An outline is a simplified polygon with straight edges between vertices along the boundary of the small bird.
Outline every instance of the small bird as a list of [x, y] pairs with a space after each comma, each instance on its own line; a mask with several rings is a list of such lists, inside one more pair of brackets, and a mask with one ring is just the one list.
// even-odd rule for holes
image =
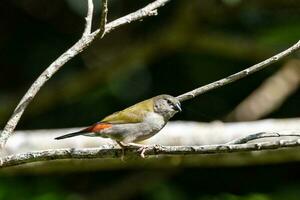
[[161, 130], [166, 124], [177, 112], [181, 111], [181, 107], [180, 102], [177, 98], [169, 95], [163, 94], [143, 101], [121, 111], [112, 114], [106, 117], [102, 120], [84, 129], [74, 133], [71, 133], [55, 138], [57, 140], [68, 138], [81, 135], [90, 136], [97, 136], [105, 138], [110, 138], [116, 141], [120, 145], [122, 149], [129, 144], [133, 144], [144, 140], [149, 138], [153, 136]]

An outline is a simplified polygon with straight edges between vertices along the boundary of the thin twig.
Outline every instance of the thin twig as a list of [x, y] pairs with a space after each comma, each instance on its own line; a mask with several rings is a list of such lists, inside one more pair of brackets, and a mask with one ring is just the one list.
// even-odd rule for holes
[[[104, 147], [95, 148], [75, 149], [74, 148], [62, 149], [46, 150], [42, 151], [30, 152], [7, 156], [0, 158], [0, 168], [15, 166], [27, 163], [32, 163], [40, 161], [56, 160], [67, 159], [84, 159], [107, 158], [116, 158], [120, 159], [122, 155], [122, 151], [120, 148], [110, 147], [111, 148]], [[158, 155], [196, 155], [205, 154], [228, 153], [236, 152], [257, 151], [275, 149], [286, 147], [291, 147], [300, 146], [300, 140], [281, 140], [279, 141], [270, 142], [254, 143], [231, 145], [227, 144], [221, 145], [192, 146], [158, 146], [156, 145], [151, 148], [147, 148], [147, 156]], [[140, 153], [139, 148], [131, 147], [125, 150], [125, 158], [132, 157], [139, 157]]]
[[[11, 136], [21, 117], [23, 113], [27, 107], [42, 87], [63, 65], [85, 49], [87, 48], [96, 37], [99, 34], [100, 30], [98, 29], [90, 34], [84, 36], [78, 41], [69, 49], [55, 60], [35, 81], [28, 90], [23, 97], [15, 109], [12, 115], [5, 126], [0, 136], [0, 149], [2, 149], [10, 136]], [[165, 4], [171, 0], [156, 0], [143, 8], [125, 16], [106, 24], [105, 29], [104, 35], [121, 26], [144, 18], [150, 16], [158, 14], [156, 9], [165, 5]]]
[[[171, 0], [157, 0], [152, 3], [149, 4], [143, 8], [136, 11], [120, 18], [109, 23], [105, 26], [105, 30], [104, 35], [105, 35], [110, 32], [116, 28], [124, 25], [129, 24], [134, 21], [140, 20], [146, 17], [152, 16], [156, 16], [158, 13], [157, 14], [157, 9], [163, 6]], [[94, 33], [98, 34], [96, 31]]]
[[88, 0], [88, 8], [87, 15], [85, 19], [86, 19], [86, 23], [84, 32], [83, 33], [83, 37], [85, 36], [89, 36], [87, 35], [91, 34], [92, 27], [92, 23], [93, 15], [94, 7], [93, 0]]
[[233, 140], [225, 144], [231, 145], [236, 144], [244, 144], [254, 140], [265, 138], [276, 137], [300, 137], [300, 134], [298, 133], [287, 133], [269, 132], [259, 132], [261, 133], [257, 133], [253, 134], [243, 137]]
[[296, 51], [300, 48], [300, 41], [299, 41], [289, 48], [281, 52], [276, 55], [250, 67], [246, 69], [234, 74], [227, 77], [214, 82], [198, 88], [183, 94], [177, 97], [181, 102], [184, 101], [191, 99], [201, 94], [205, 93], [209, 91], [223, 86], [243, 78], [258, 71], [283, 58], [291, 54]]
[[101, 19], [100, 23], [99, 34], [101, 38], [104, 36], [106, 23], [107, 23], [108, 5], [107, 0], [101, 0]]

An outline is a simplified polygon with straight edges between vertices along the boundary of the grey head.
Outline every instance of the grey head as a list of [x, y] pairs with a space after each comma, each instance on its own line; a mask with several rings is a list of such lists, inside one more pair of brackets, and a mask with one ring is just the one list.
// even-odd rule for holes
[[170, 95], [160, 95], [153, 98], [154, 100], [154, 112], [155, 112], [163, 116], [165, 121], [167, 121], [176, 114], [176, 113], [181, 111], [181, 106], [180, 102], [177, 98]]

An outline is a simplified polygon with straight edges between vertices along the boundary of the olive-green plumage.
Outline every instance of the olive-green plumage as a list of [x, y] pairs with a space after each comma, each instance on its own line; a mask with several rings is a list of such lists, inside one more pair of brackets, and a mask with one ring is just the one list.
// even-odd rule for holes
[[154, 110], [154, 105], [153, 98], [146, 100], [138, 103], [125, 109], [121, 111], [116, 112], [108, 116], [101, 120], [101, 122], [114, 123], [121, 123], [119, 124], [126, 123], [138, 123], [142, 121], [145, 115], [149, 112], [153, 112]]

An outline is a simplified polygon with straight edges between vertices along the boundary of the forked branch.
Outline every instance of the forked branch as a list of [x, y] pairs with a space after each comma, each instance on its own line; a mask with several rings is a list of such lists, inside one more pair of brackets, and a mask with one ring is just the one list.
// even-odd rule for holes
[[[121, 26], [141, 19], [145, 17], [152, 16], [157, 14], [157, 8], [161, 7], [171, 0], [157, 0], [143, 8], [125, 16], [106, 24], [107, 12], [107, 0], [102, 0], [102, 17], [100, 29], [91, 32], [93, 9], [93, 4], [92, 0], [88, 0], [88, 13], [86, 19], [86, 24], [84, 32], [81, 38], [68, 50], [58, 58], [43, 72], [28, 90], [16, 108], [0, 136], [0, 148], [4, 146], [7, 140], [12, 134], [24, 111], [41, 88], [63, 65], [86, 48], [98, 36], [102, 36]], [[242, 144], [246, 142], [261, 138], [286, 136], [288, 135], [279, 135], [276, 133], [260, 133], [244, 138], [240, 138], [227, 144], [200, 146], [155, 146], [147, 148], [146, 155], [175, 155], [223, 153], [271, 149], [277, 149], [283, 147], [289, 147], [300, 146], [300, 140], [284, 140], [269, 142]], [[104, 147], [92, 149], [59, 149], [31, 152], [13, 155], [0, 158], [0, 168], [34, 162], [48, 160], [69, 159], [73, 158], [77, 159], [96, 158], [118, 158], [122, 156], [121, 149], [113, 147], [110, 148]], [[297, 43], [284, 51], [266, 60], [233, 75], [201, 87], [181, 95], [177, 97], [180, 101], [184, 101], [206, 92], [220, 87], [245, 77], [264, 68], [269, 65], [291, 54], [300, 48], [300, 40]], [[128, 148], [125, 154], [128, 156], [140, 156], [139, 148]], [[297, 134], [290, 134], [289, 136], [300, 136]]]
[[88, 13], [86, 19], [86, 24], [84, 32], [82, 36], [73, 46], [60, 56], [38, 77], [25, 94], [15, 109], [12, 115], [8, 121], [0, 135], [0, 149], [2, 149], [10, 136], [11, 136], [25, 110], [36, 95], [45, 83], [60, 69], [64, 66], [64, 64], [70, 60], [89, 46], [96, 37], [101, 33], [101, 37], [115, 29], [121, 26], [141, 19], [150, 16], [156, 15], [157, 11], [156, 9], [165, 5], [165, 4], [171, 0], [157, 0], [149, 4], [143, 8], [136, 11], [118, 19], [106, 24], [107, 10], [107, 1], [105, 0], [102, 1], [102, 12], [101, 16], [104, 17], [101, 21], [101, 30], [99, 29], [91, 33], [92, 18], [93, 12], [93, 0], [88, 0]]

